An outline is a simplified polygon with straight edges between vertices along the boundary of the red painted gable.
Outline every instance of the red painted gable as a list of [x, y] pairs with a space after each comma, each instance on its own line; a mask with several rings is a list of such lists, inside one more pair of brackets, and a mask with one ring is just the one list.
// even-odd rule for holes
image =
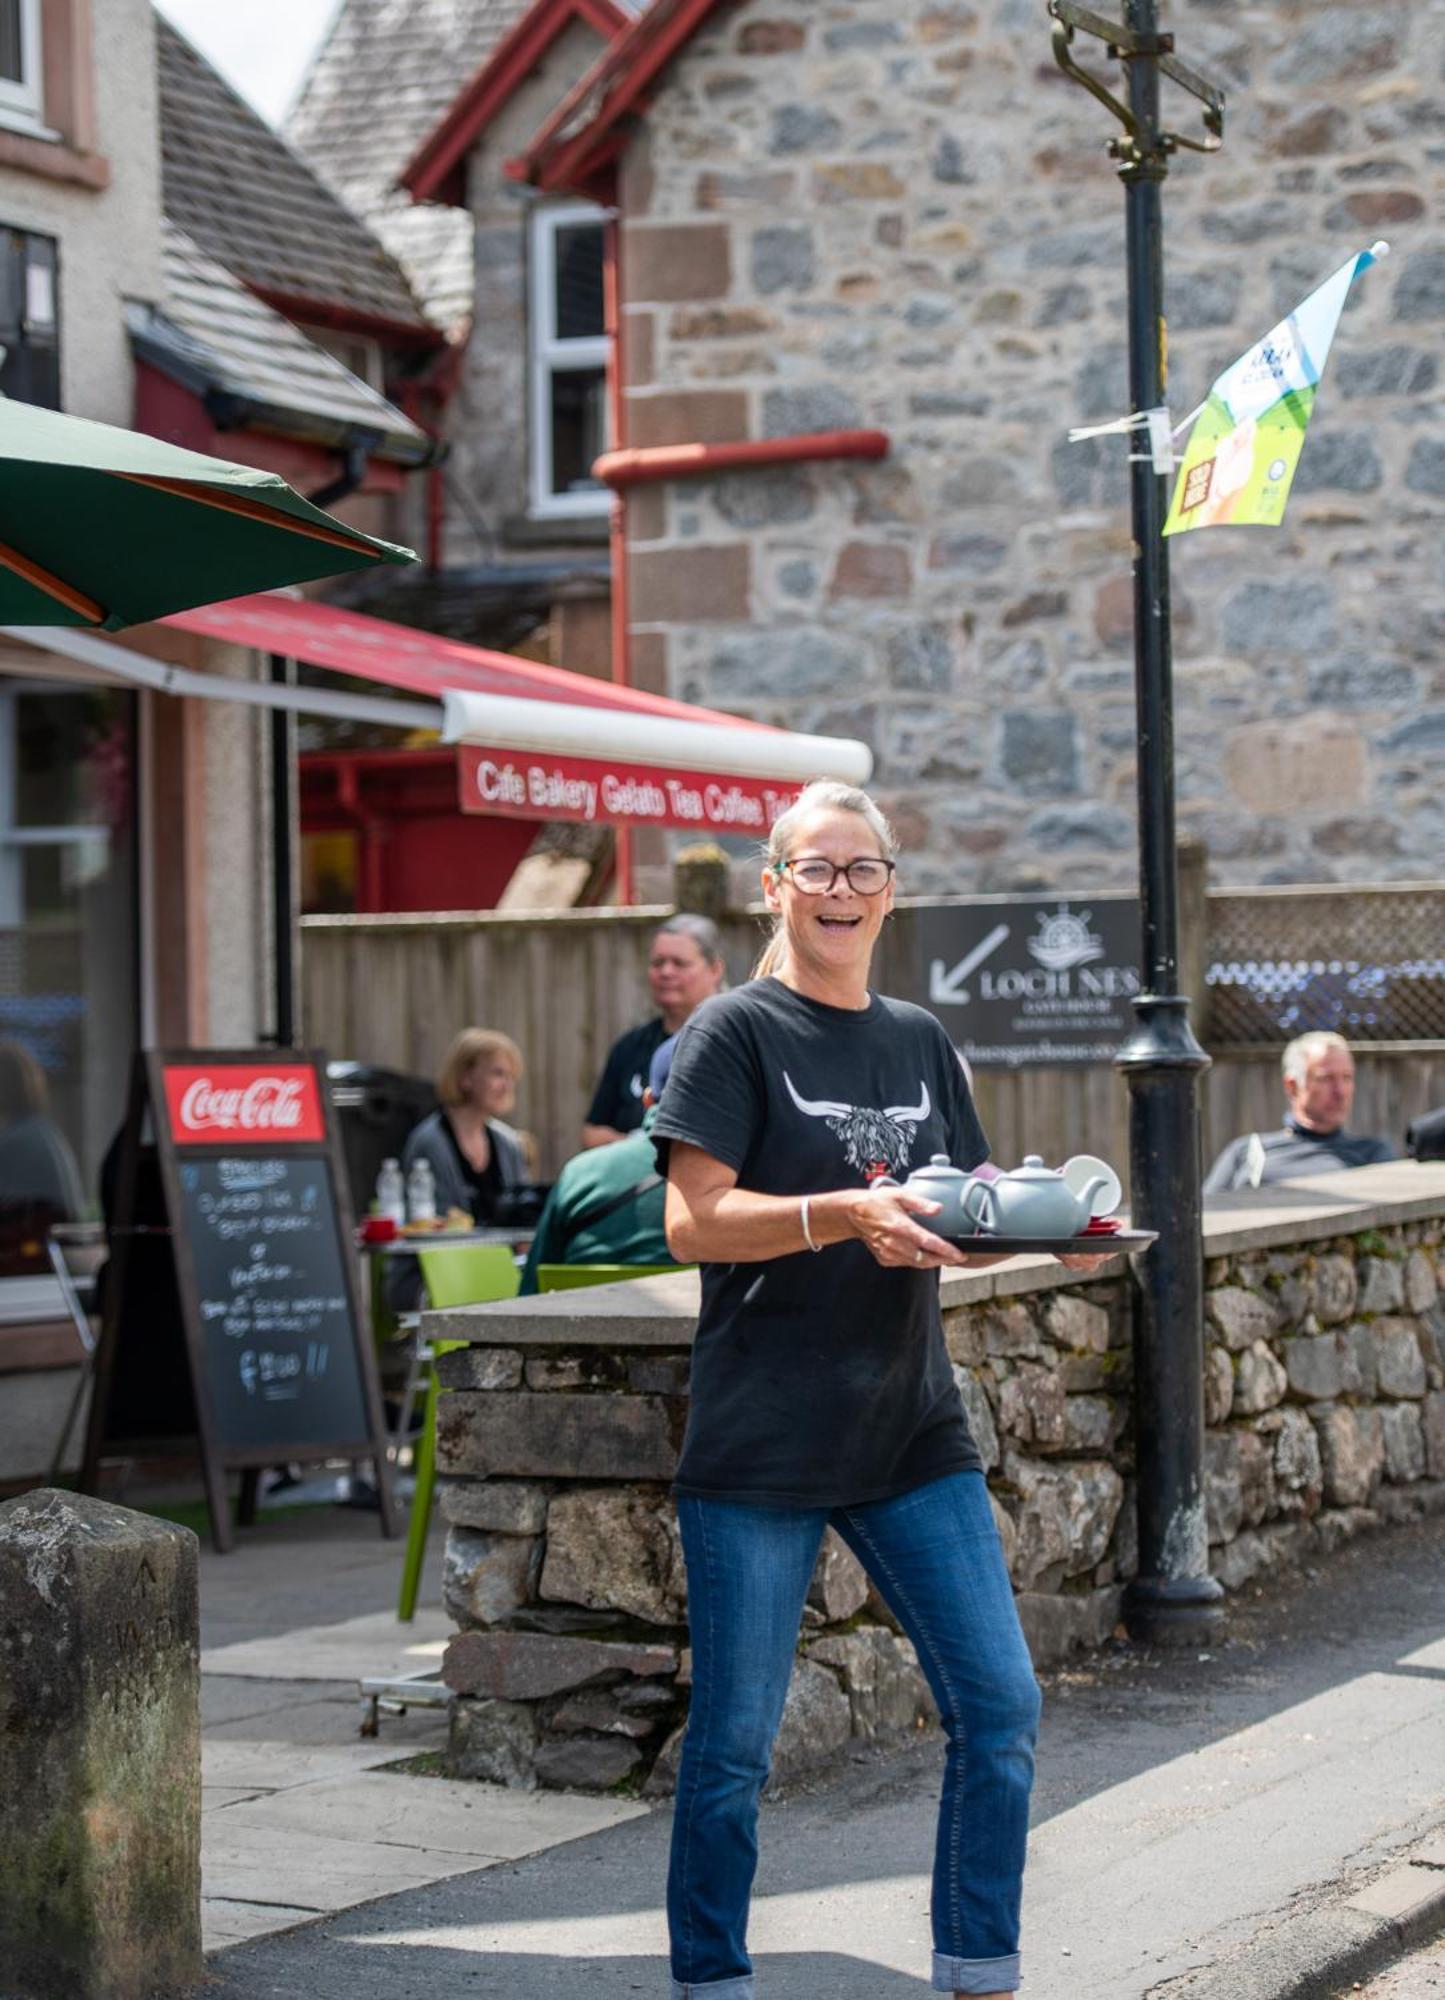
[[537, 0], [504, 36], [403, 170], [398, 182], [418, 201], [442, 201], [459, 207], [465, 203], [464, 161], [481, 134], [572, 22], [583, 22], [609, 43], [631, 26], [631, 17], [611, 0]]
[[654, 0], [654, 4], [615, 40], [546, 121], [524, 154], [508, 164], [508, 173], [548, 191], [592, 192], [600, 175], [624, 148], [628, 137], [627, 120], [646, 106], [653, 88], [667, 67], [714, 13], [737, 0]]

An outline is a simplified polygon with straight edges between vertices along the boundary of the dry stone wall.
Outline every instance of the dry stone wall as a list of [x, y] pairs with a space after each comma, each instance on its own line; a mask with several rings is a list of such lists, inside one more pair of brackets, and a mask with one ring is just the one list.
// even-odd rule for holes
[[[893, 442], [882, 464], [816, 464], [631, 490], [629, 602], [636, 670], [650, 686], [789, 726], [861, 736], [876, 748], [878, 785], [903, 827], [915, 892], [1133, 886], [1135, 749], [1125, 443], [1067, 444], [1066, 429], [1126, 410], [1123, 195], [1104, 150], [1109, 116], [1054, 68], [1045, 0], [753, 0], [717, 11], [672, 67], [630, 143], [622, 178], [626, 443], [641, 446], [880, 426]], [[1444, 111], [1445, 2], [1173, 0], [1162, 9], [1186, 60], [1221, 80], [1230, 94], [1227, 147], [1215, 159], [1177, 158], [1166, 193], [1171, 404], [1182, 417], [1224, 366], [1350, 254], [1384, 235], [1395, 254], [1361, 284], [1348, 310], [1284, 529], [1205, 533], [1175, 543], [1179, 823], [1206, 839], [1220, 881], [1405, 879], [1434, 874], [1445, 833], [1445, 579], [1436, 560], [1445, 483], [1440, 337], [1445, 318], [1445, 248], [1436, 213]], [[1168, 112], [1189, 127], [1198, 107], [1171, 91]]]
[[[515, 1785], [671, 1787], [688, 1689], [685, 1572], [667, 1485], [685, 1424], [690, 1313], [681, 1307], [590, 1319], [583, 1292], [547, 1319], [504, 1306], [436, 1316], [436, 1332], [476, 1343], [444, 1356], [437, 1446], [448, 1532], [444, 1598], [460, 1631], [447, 1652], [445, 1676], [456, 1693], [451, 1754], [455, 1773]], [[1445, 1241], [1438, 1217], [1214, 1257], [1207, 1266], [1206, 1481], [1212, 1568], [1230, 1590], [1378, 1524], [1445, 1505]], [[1135, 1562], [1131, 1382], [1132, 1279], [1122, 1270], [1074, 1284], [1048, 1259], [947, 1282], [944, 1326], [1036, 1664], [1050, 1664], [1111, 1636]], [[851, 1742], [927, 1726], [935, 1713], [915, 1657], [851, 1553], [830, 1533], [812, 1582], [773, 1774], [786, 1780]]]

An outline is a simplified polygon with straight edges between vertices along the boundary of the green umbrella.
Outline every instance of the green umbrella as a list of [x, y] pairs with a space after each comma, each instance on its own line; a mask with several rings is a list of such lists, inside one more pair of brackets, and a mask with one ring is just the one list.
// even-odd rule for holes
[[415, 562], [413, 551], [360, 533], [312, 505], [275, 474], [195, 453], [151, 437], [0, 397], [0, 625], [68, 625], [114, 630], [202, 604], [383, 563]]

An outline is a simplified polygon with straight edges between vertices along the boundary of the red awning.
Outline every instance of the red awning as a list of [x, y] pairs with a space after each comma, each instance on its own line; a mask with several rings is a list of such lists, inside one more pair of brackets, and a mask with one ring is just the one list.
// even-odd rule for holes
[[159, 622], [205, 637], [267, 652], [440, 700], [447, 690], [625, 710], [697, 722], [710, 720], [731, 727], [764, 727], [735, 716], [690, 705], [319, 602], [259, 593], [175, 614]]
[[716, 832], [763, 833], [811, 777], [834, 776], [865, 783], [872, 766], [868, 748], [854, 741], [802, 735], [535, 663], [317, 602], [258, 595], [175, 614], [165, 625], [443, 700], [446, 739], [457, 742], [460, 810], [530, 819], [600, 821]]

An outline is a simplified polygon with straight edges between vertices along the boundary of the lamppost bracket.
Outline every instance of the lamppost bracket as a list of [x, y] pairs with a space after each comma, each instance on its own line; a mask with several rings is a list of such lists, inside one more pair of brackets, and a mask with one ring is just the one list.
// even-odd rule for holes
[[[1055, 59], [1060, 69], [1102, 103], [1120, 123], [1128, 137], [1109, 141], [1111, 156], [1136, 166], [1142, 163], [1147, 150], [1156, 160], [1181, 148], [1209, 155], [1223, 146], [1226, 93], [1176, 56], [1174, 36], [1167, 33], [1146, 33], [1107, 18], [1073, 0], [1050, 0], [1049, 11], [1054, 21], [1052, 40]], [[1133, 112], [1106, 85], [1076, 62], [1071, 47], [1078, 31], [1104, 42], [1106, 55], [1122, 62], [1153, 61], [1161, 72], [1202, 103], [1206, 137], [1201, 140], [1182, 134], [1158, 132], [1150, 149], [1142, 146], [1140, 126]]]

